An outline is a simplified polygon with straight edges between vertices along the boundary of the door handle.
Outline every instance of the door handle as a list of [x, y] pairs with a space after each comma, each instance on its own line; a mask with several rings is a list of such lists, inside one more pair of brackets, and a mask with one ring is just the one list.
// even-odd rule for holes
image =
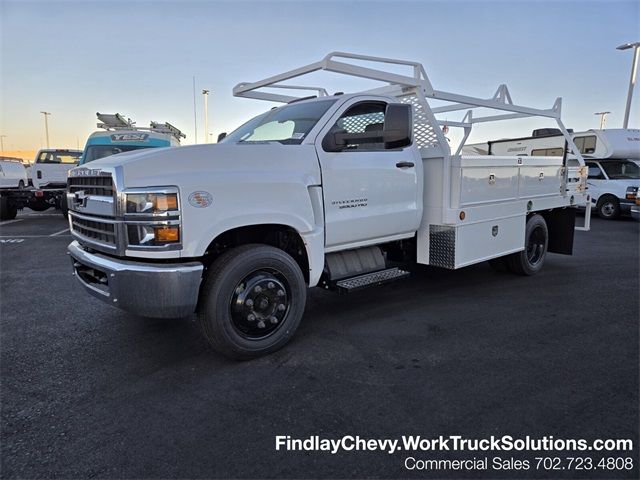
[[404, 161], [402, 162], [400, 162], [396, 163], [396, 167], [401, 168], [408, 168], [413, 167], [416, 165], [412, 162]]

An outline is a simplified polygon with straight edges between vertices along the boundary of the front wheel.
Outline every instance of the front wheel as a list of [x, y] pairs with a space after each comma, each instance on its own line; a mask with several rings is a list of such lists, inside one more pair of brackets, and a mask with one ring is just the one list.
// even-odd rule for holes
[[253, 244], [235, 248], [221, 255], [212, 265], [207, 275], [202, 291], [203, 296], [199, 309], [199, 319], [205, 336], [214, 349], [228, 357], [236, 359], [249, 359], [276, 351], [288, 342], [300, 324], [306, 301], [306, 285], [300, 267], [288, 254], [281, 250], [267, 245]]
[[620, 207], [619, 200], [615, 197], [611, 195], [605, 195], [599, 199], [596, 209], [599, 216], [604, 219], [615, 219], [619, 217], [620, 213]]
[[510, 270], [515, 273], [528, 276], [536, 274], [541, 270], [546, 258], [548, 243], [548, 230], [546, 222], [541, 215], [534, 214], [527, 221], [525, 232], [525, 250], [507, 256], [507, 260]]

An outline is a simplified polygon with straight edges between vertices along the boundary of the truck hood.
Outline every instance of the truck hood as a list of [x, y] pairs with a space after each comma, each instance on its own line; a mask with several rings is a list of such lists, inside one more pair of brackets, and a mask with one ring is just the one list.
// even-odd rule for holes
[[314, 145], [283, 145], [275, 144], [217, 144], [145, 149], [122, 153], [94, 161], [79, 168], [115, 170], [122, 176], [125, 188], [139, 187], [193, 185], [195, 183], [206, 184], [209, 179], [219, 181], [221, 176], [227, 176], [231, 182], [234, 177], [240, 176], [244, 178], [254, 178], [259, 181], [277, 177], [310, 185], [320, 185], [320, 169]]

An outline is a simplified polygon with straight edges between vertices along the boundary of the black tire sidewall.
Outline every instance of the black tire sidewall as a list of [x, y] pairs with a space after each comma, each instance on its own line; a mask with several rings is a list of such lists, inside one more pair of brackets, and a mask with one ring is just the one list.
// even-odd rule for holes
[[[599, 199], [597, 206], [597, 210], [598, 216], [604, 219], [614, 219], [618, 217], [620, 213], [620, 209], [619, 202], [617, 198], [611, 195], [605, 195]], [[614, 205], [614, 211], [612, 215], [607, 215], [602, 213], [602, 208], [604, 204], [610, 202]]]
[[[229, 252], [218, 260], [222, 264], [218, 269], [215, 263], [206, 281], [204, 293], [206, 297], [203, 306], [204, 311], [205, 333], [215, 348], [234, 358], [250, 358], [275, 351], [287, 343], [298, 327], [304, 310], [306, 299], [306, 285], [301, 271], [296, 262], [285, 252], [276, 248], [264, 245], [256, 245], [252, 248], [244, 248]], [[289, 311], [282, 325], [274, 333], [263, 339], [253, 340], [242, 336], [233, 326], [229, 308], [230, 302], [237, 284], [253, 271], [270, 268], [279, 271], [287, 281], [291, 297]]]
[[[509, 269], [514, 273], [521, 275], [529, 276], [537, 274], [543, 268], [548, 250], [549, 239], [547, 223], [542, 216], [538, 214], [533, 214], [527, 221], [525, 229], [525, 246], [524, 250], [513, 254], [508, 257], [508, 261]], [[529, 243], [529, 239], [532, 233], [537, 227], [543, 227], [545, 234], [545, 246], [542, 259], [534, 266], [530, 264], [527, 254], [527, 248]]]

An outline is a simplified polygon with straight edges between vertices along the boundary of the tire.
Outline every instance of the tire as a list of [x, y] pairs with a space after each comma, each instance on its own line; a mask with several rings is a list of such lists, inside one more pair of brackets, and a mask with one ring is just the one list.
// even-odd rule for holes
[[43, 201], [39, 200], [31, 202], [27, 203], [27, 207], [34, 211], [39, 212], [45, 211], [46, 210], [50, 208], [50, 205]]
[[620, 215], [620, 207], [619, 200], [615, 196], [611, 195], [605, 195], [600, 197], [597, 203], [596, 208], [599, 217], [605, 219], [610, 220], [618, 218]]
[[68, 219], [68, 207], [66, 201], [66, 197], [65, 199], [60, 201], [60, 209], [62, 214], [65, 219]]
[[512, 254], [507, 257], [509, 269], [514, 273], [525, 276], [529, 276], [537, 274], [542, 268], [546, 257], [548, 245], [548, 228], [545, 220], [541, 215], [533, 214], [527, 221], [525, 232], [525, 250]]
[[0, 220], [11, 220], [16, 218], [17, 214], [17, 207], [14, 205], [12, 205], [8, 197], [1, 196], [0, 199]]
[[287, 253], [274, 247], [258, 244], [252, 244], [235, 248], [221, 255], [210, 268], [202, 288], [198, 316], [205, 337], [215, 350], [232, 359], [245, 360], [271, 353], [283, 347], [290, 339], [299, 326], [304, 310], [306, 299], [306, 285], [300, 267]]
[[488, 262], [491, 268], [496, 272], [501, 273], [505, 273], [509, 271], [508, 258], [504, 256], [489, 260]]

